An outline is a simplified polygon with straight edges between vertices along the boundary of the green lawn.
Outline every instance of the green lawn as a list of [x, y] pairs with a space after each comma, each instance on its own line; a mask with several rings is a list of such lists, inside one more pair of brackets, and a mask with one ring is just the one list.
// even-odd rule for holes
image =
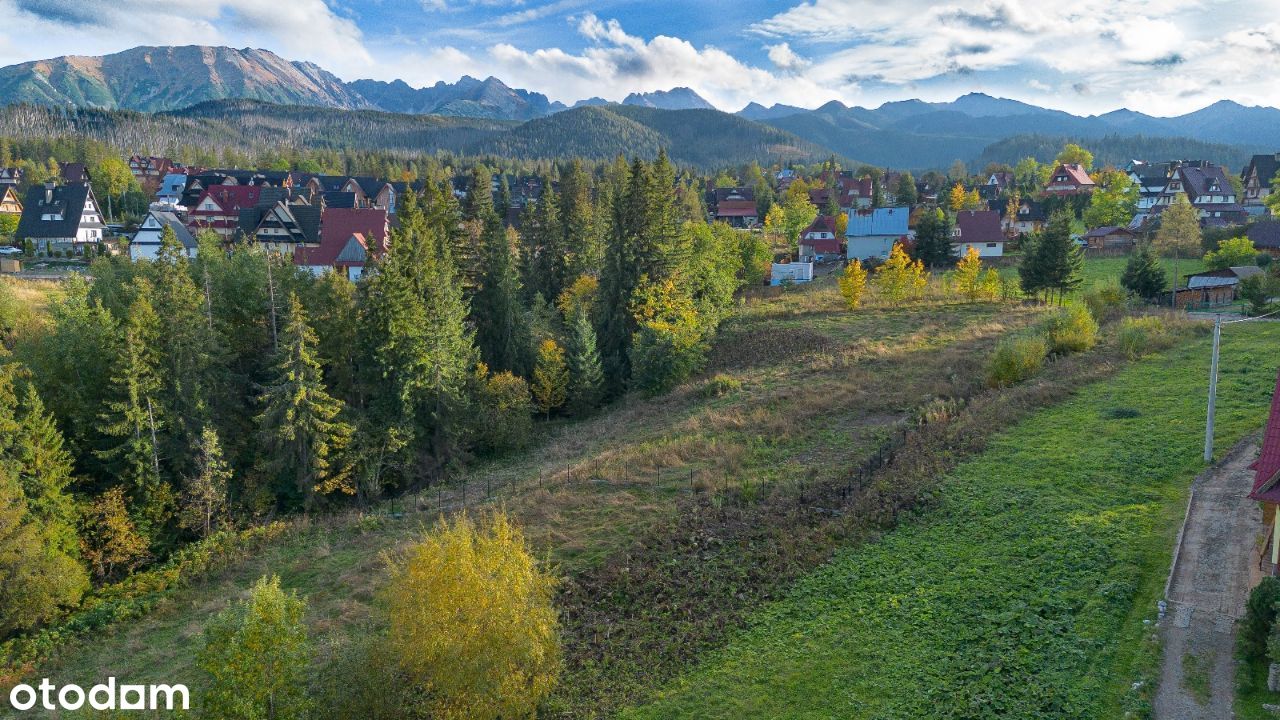
[[[1088, 290], [1101, 285], [1110, 284], [1118, 285], [1128, 259], [1127, 257], [1108, 257], [1104, 258], [1086, 258], [1083, 273], [1082, 290]], [[1206, 269], [1202, 258], [1184, 259], [1177, 262], [1177, 273], [1180, 284], [1185, 283], [1185, 275], [1201, 272]], [[1161, 262], [1171, 283], [1174, 277], [1174, 263], [1172, 259], [1162, 257]], [[1018, 277], [1017, 266], [1000, 269], [1001, 276], [1016, 281]]]
[[[833, 561], [796, 584], [786, 598], [757, 612], [748, 629], [660, 694], [653, 703], [624, 713], [629, 718], [1116, 718], [1145, 715], [1145, 694], [1158, 659], [1149, 620], [1166, 578], [1172, 541], [1181, 519], [1189, 482], [1200, 471], [1208, 340], [1201, 338], [1126, 368], [1112, 378], [1084, 388], [1066, 402], [1044, 409], [995, 438], [984, 452], [943, 479], [939, 503], [913, 523], [903, 524], [875, 543], [842, 551]], [[1279, 359], [1280, 326], [1261, 323], [1234, 327], [1224, 334], [1217, 432], [1219, 453], [1264, 421]]]

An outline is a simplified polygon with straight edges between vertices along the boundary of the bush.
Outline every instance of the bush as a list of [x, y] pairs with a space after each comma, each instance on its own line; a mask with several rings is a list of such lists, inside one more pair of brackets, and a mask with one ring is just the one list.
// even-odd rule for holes
[[1267, 655], [1269, 637], [1276, 622], [1277, 614], [1276, 604], [1280, 601], [1280, 578], [1269, 576], [1263, 578], [1259, 585], [1253, 589], [1247, 601], [1245, 615], [1241, 621], [1237, 643], [1239, 653], [1243, 659], [1251, 661], [1263, 659]]
[[525, 380], [506, 371], [488, 376], [483, 381], [480, 397], [480, 407], [477, 443], [483, 450], [494, 453], [501, 453], [522, 448], [527, 445], [532, 434], [532, 425], [533, 402], [528, 385]]
[[1021, 337], [1001, 341], [994, 351], [989, 368], [988, 377], [990, 384], [994, 386], [1006, 386], [1021, 382], [1035, 375], [1041, 367], [1047, 352], [1047, 345], [1044, 339], [1039, 337]]
[[1172, 343], [1172, 336], [1162, 319], [1157, 316], [1145, 316], [1143, 317], [1126, 317], [1121, 321], [1117, 335], [1118, 344], [1127, 357], [1134, 359], [1146, 354], [1166, 348]]
[[1068, 353], [1085, 351], [1093, 347], [1097, 342], [1098, 324], [1088, 308], [1082, 305], [1074, 305], [1055, 312], [1048, 320], [1046, 330], [1050, 351], [1056, 353]]
[[1109, 283], [1098, 286], [1084, 293], [1082, 299], [1091, 314], [1100, 322], [1106, 322], [1116, 319], [1124, 309], [1126, 302], [1126, 291], [1118, 285]]
[[555, 684], [561, 665], [558, 621], [553, 603], [555, 581], [534, 559], [521, 532], [499, 512], [477, 524], [464, 514], [453, 521], [443, 521], [394, 565], [386, 593], [389, 616], [389, 647], [405, 678], [422, 692], [429, 716], [441, 720], [472, 718], [480, 720], [530, 717]]
[[728, 375], [722, 373], [716, 375], [709, 379], [703, 387], [701, 392], [703, 397], [710, 398], [720, 397], [739, 390], [742, 388], [742, 382], [739, 380]]

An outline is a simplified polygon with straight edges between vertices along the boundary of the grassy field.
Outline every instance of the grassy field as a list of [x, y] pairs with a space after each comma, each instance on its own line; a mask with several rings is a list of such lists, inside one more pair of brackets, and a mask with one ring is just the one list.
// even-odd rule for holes
[[[1085, 291], [1100, 286], [1110, 284], [1118, 285], [1128, 259], [1127, 257], [1106, 257], [1100, 258], [1090, 257], [1085, 260], [1081, 289]], [[1184, 258], [1177, 262], [1178, 284], [1185, 284], [1185, 275], [1201, 272], [1206, 269], [1203, 260], [1199, 258], [1188, 259]], [[1164, 267], [1170, 283], [1174, 283], [1174, 262], [1170, 259], [1162, 257], [1161, 262]], [[1016, 282], [1018, 277], [1017, 267], [1007, 267], [1000, 270], [1001, 276]]]
[[[1191, 479], [1200, 469], [1208, 341], [1202, 338], [1131, 366], [998, 435], [984, 452], [939, 480], [938, 505], [915, 521], [898, 527], [875, 543], [840, 551], [832, 562], [798, 582], [782, 600], [756, 611], [748, 628], [649, 703], [623, 713], [628, 718], [984, 718], [1118, 718], [1143, 713], [1145, 685], [1158, 657], [1149, 625], [1168, 569], [1169, 556]], [[1238, 325], [1225, 334], [1216, 440], [1222, 450], [1264, 421], [1280, 355], [1280, 325]]]
[[[759, 596], [718, 585], [699, 593], [711, 603], [710, 622], [685, 627], [686, 638], [673, 631], [672, 617], [633, 622], [644, 634], [645, 655], [631, 658], [627, 667], [601, 675], [599, 663], [577, 659], [597, 649], [598, 623], [620, 625], [617, 607], [587, 618], [598, 596], [618, 597], [619, 569], [631, 558], [646, 561], [658, 586], [691, 593], [679, 563], [648, 562], [665, 557], [655, 543], [732, 498], [780, 496], [841, 477], [885, 438], [895, 424], [933, 398], [957, 395], [981, 384], [986, 355], [1001, 336], [1035, 321], [1041, 310], [1012, 305], [927, 305], [870, 312], [842, 312], [833, 281], [747, 300], [722, 330], [705, 376], [658, 399], [631, 398], [586, 421], [546, 425], [537, 447], [527, 454], [478, 464], [443, 491], [386, 503], [370, 511], [296, 521], [287, 534], [250, 558], [167, 596], [149, 615], [69, 647], [36, 672], [67, 682], [87, 682], [109, 674], [135, 681], [192, 681], [192, 658], [205, 622], [263, 574], [275, 573], [309, 600], [308, 622], [324, 657], [378, 624], [378, 590], [385, 577], [383, 556], [408, 542], [439, 515], [489, 497], [513, 513], [535, 545], [568, 580], [564, 598], [571, 667], [555, 704], [565, 716], [582, 716], [680, 671], [693, 650], [716, 645]], [[788, 560], [752, 570], [752, 585], [773, 592], [828, 558], [834, 539], [813, 537]], [[710, 394], [708, 376], [725, 375], [741, 385], [722, 396]], [[776, 540], [786, 529], [770, 526]]]

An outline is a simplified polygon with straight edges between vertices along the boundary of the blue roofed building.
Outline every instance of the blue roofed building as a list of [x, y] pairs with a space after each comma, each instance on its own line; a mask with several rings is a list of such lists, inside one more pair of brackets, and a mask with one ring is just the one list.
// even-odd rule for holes
[[884, 207], [856, 210], [850, 213], [846, 234], [847, 258], [860, 260], [875, 257], [887, 259], [895, 242], [909, 238], [908, 224], [910, 212], [909, 207]]

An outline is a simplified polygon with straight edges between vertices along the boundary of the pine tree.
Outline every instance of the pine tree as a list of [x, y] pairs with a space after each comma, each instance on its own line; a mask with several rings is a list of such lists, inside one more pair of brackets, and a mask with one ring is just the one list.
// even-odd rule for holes
[[1056, 292], [1060, 303], [1067, 292], [1075, 290], [1082, 283], [1083, 261], [1083, 250], [1071, 237], [1071, 215], [1064, 210], [1053, 214], [1040, 238], [1035, 242], [1030, 258], [1024, 259], [1024, 264], [1031, 261], [1034, 272], [1031, 276], [1035, 281], [1032, 287], [1023, 284], [1024, 291], [1030, 294], [1039, 291], [1048, 294]]
[[1120, 280], [1121, 286], [1133, 295], [1148, 300], [1156, 299], [1166, 292], [1168, 283], [1165, 271], [1148, 243], [1141, 243], [1127, 262]]
[[207, 426], [202, 432], [196, 465], [197, 473], [187, 481], [181, 513], [181, 525], [205, 538], [226, 523], [229, 483], [234, 474], [224, 457], [216, 430]]
[[598, 406], [602, 398], [604, 377], [596, 342], [596, 334], [585, 309], [579, 309], [573, 314], [572, 331], [568, 351], [569, 386], [568, 391], [568, 406], [575, 415], [586, 414]]
[[933, 268], [949, 264], [954, 260], [952, 241], [952, 223], [949, 217], [940, 210], [929, 211], [925, 208], [917, 224], [916, 240], [914, 246], [914, 257], [928, 267]]
[[324, 386], [321, 368], [315, 356], [317, 339], [307, 321], [306, 315], [296, 295], [291, 295], [276, 362], [274, 379], [263, 394], [264, 409], [258, 420], [267, 468], [282, 482], [290, 483], [290, 492], [309, 510], [319, 497], [336, 491], [354, 495], [350, 469], [343, 456], [354, 430], [341, 419], [343, 404], [330, 396]]

